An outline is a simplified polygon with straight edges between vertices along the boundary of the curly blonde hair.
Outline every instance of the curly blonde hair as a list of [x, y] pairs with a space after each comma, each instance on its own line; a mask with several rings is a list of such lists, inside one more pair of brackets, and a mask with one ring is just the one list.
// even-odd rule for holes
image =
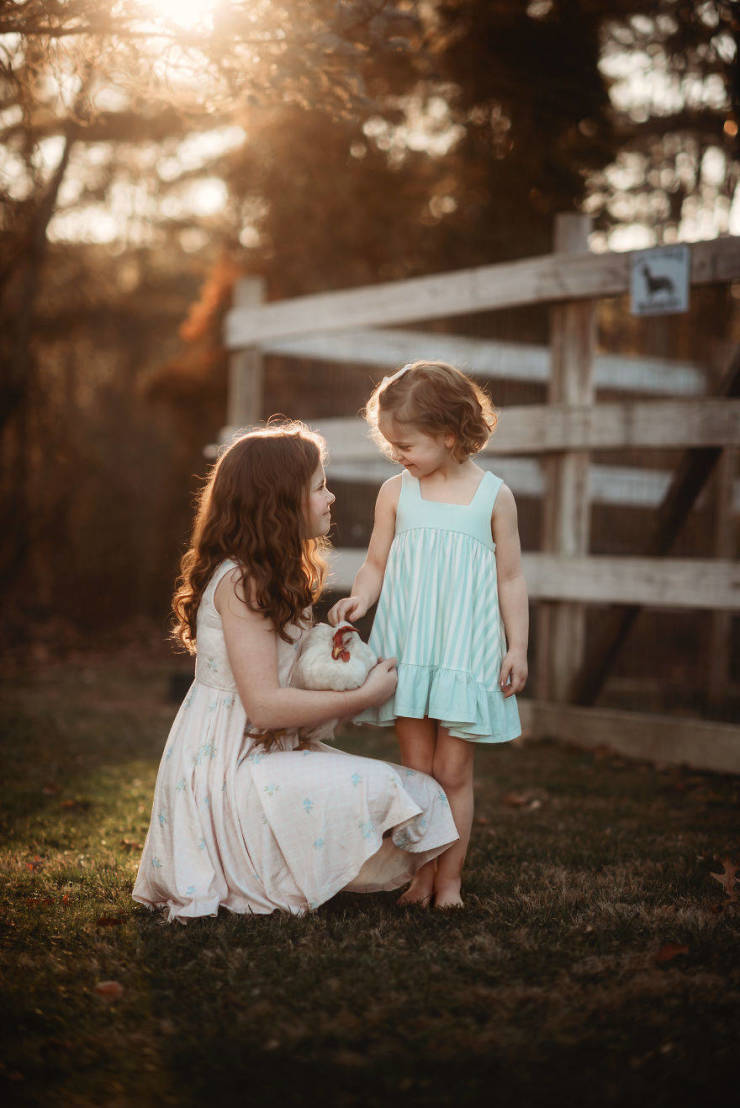
[[198, 504], [189, 548], [181, 560], [180, 575], [172, 603], [175, 620], [172, 635], [189, 653], [196, 653], [197, 612], [204, 591], [216, 567], [228, 557], [236, 561], [241, 571], [241, 594], [250, 608], [269, 617], [282, 640], [292, 642], [286, 627], [302, 620], [305, 611], [319, 596], [325, 580], [327, 539], [307, 537], [305, 522], [310, 481], [326, 452], [324, 440], [298, 421], [282, 421], [245, 434], [232, 443], [213, 466], [198, 499]]
[[456, 461], [461, 462], [484, 447], [496, 427], [497, 416], [491, 400], [485, 391], [458, 369], [444, 362], [418, 361], [406, 366], [393, 376], [384, 378], [374, 390], [362, 414], [370, 425], [372, 437], [384, 453], [390, 454], [390, 449], [378, 426], [380, 415], [388, 414], [401, 423], [407, 423], [428, 434], [452, 434], [455, 439], [452, 454]]

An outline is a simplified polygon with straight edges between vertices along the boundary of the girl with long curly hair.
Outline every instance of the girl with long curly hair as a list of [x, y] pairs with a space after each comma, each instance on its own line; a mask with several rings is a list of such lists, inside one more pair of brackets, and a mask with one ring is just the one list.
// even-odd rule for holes
[[195, 678], [170, 731], [156, 781], [151, 821], [133, 893], [134, 899], [151, 908], [166, 908], [169, 921], [216, 914], [221, 906], [238, 913], [267, 913], [280, 909], [299, 914], [319, 906], [341, 889], [372, 891], [399, 887], [458, 837], [444, 793], [432, 778], [375, 760], [346, 754], [311, 738], [311, 729], [332, 719], [349, 717], [389, 699], [396, 685], [395, 659], [379, 661], [360, 688], [343, 692], [302, 690], [290, 686], [291, 676], [324, 581], [333, 496], [325, 484], [323, 439], [297, 422], [286, 422], [251, 431], [237, 439], [216, 462], [200, 496], [189, 550], [182, 559], [180, 580], [173, 601], [175, 639], [195, 656]]

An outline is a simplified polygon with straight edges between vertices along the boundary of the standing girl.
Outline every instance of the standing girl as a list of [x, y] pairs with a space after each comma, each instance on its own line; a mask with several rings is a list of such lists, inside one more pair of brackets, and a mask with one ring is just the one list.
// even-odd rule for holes
[[380, 487], [368, 554], [354, 581], [351, 595], [333, 606], [329, 621], [361, 618], [380, 596], [370, 643], [378, 655], [398, 658], [398, 685], [384, 704], [364, 710], [356, 720], [384, 725], [394, 723], [404, 765], [433, 775], [446, 790], [460, 840], [435, 862], [420, 869], [401, 901], [447, 907], [461, 905], [460, 884], [473, 816], [473, 746], [508, 741], [521, 734], [515, 695], [524, 687], [527, 676], [528, 603], [521, 563], [516, 507], [512, 493], [500, 478], [482, 470], [471, 458], [486, 444], [497, 420], [488, 397], [464, 374], [443, 362], [414, 362], [379, 384], [364, 411], [377, 442], [405, 470]]
[[150, 907], [165, 907], [170, 920], [216, 914], [220, 905], [238, 913], [268, 913], [280, 908], [298, 914], [318, 906], [342, 888], [364, 891], [398, 888], [457, 838], [446, 797], [432, 777], [415, 776], [383, 762], [342, 753], [311, 739], [311, 728], [337, 717], [347, 717], [388, 700], [396, 685], [395, 659], [378, 662], [361, 688], [345, 692], [304, 691], [288, 685], [325, 573], [324, 550], [334, 497], [327, 488], [323, 468], [323, 441], [298, 423], [268, 426], [240, 437], [217, 462], [201, 495], [190, 548], [183, 558], [181, 582], [173, 600], [176, 638], [196, 656], [195, 680], [172, 726], [157, 776], [151, 822], [133, 893], [134, 899]]

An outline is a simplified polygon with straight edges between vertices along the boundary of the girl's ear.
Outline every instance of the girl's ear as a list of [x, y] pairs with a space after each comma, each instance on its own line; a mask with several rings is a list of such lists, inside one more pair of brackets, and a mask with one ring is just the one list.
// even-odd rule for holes
[[445, 446], [449, 451], [453, 448], [456, 442], [456, 437], [454, 433], [449, 432], [444, 435], [443, 440]]

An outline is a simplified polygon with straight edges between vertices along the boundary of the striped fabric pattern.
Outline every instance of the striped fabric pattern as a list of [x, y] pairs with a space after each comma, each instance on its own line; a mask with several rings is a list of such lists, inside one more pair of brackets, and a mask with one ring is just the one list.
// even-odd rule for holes
[[437, 719], [457, 737], [480, 743], [507, 742], [522, 733], [515, 697], [504, 699], [498, 684], [502, 658], [507, 648], [498, 602], [495, 549], [491, 534], [491, 515], [502, 480], [486, 471], [470, 504], [462, 505], [426, 501], [422, 496], [419, 481], [404, 470], [396, 520], [396, 528], [369, 644], [379, 656], [398, 658], [398, 684], [394, 697], [379, 707], [367, 709], [355, 721], [389, 726], [397, 716]]

